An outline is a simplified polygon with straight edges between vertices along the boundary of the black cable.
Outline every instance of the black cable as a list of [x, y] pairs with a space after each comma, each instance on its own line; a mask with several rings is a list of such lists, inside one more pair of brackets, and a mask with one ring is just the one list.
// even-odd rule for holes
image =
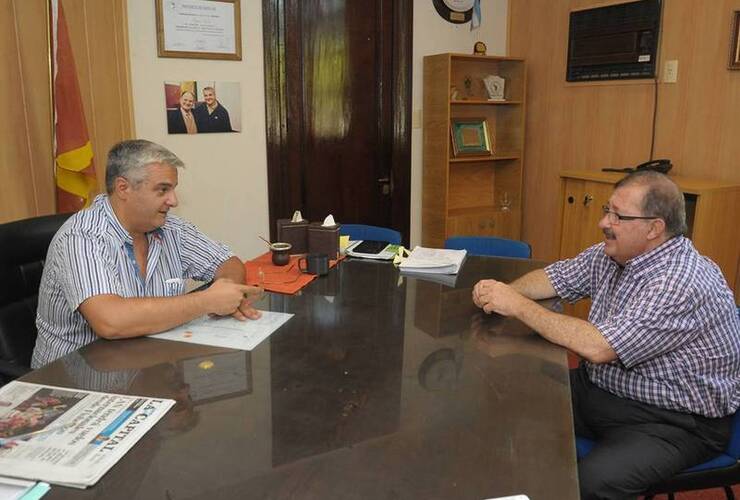
[[651, 142], [649, 159], [651, 162], [654, 158], [654, 152], [656, 133], [657, 110], [658, 104], [658, 79], [657, 74], [654, 80], [654, 104], [652, 120], [652, 125]]

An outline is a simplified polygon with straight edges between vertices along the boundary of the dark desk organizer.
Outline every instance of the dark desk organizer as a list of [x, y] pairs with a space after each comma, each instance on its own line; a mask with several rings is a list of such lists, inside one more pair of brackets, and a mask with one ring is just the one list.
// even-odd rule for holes
[[291, 254], [304, 254], [308, 252], [308, 221], [293, 222], [289, 219], [277, 219], [277, 241], [292, 244]]
[[339, 231], [340, 225], [329, 226], [327, 227], [323, 226], [319, 223], [311, 223], [308, 227], [308, 253], [316, 253], [327, 254], [331, 260], [337, 259], [339, 252]]

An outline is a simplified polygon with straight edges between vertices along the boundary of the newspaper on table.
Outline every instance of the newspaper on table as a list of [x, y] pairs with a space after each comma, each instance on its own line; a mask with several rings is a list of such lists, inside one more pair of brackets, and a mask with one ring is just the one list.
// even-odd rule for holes
[[81, 488], [93, 485], [175, 404], [175, 400], [87, 391], [14, 381], [0, 388], [0, 474], [11, 477], [43, 481], [60, 485]]

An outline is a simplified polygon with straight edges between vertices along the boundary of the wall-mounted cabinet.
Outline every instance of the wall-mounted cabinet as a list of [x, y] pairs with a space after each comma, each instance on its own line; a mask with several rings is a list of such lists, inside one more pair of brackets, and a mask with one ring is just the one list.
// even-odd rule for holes
[[[522, 173], [524, 142], [526, 71], [524, 60], [517, 58], [455, 54], [446, 53], [424, 57], [423, 158], [422, 245], [440, 248], [448, 236], [492, 235], [520, 239]], [[461, 118], [485, 118], [491, 138], [493, 154], [486, 156], [453, 156], [450, 130], [451, 120]], [[504, 101], [490, 101], [483, 81], [489, 74], [505, 78]]]

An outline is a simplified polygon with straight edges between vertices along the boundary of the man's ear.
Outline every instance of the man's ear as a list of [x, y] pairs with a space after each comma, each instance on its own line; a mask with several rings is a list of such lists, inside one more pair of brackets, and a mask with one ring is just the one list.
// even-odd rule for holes
[[651, 221], [651, 226], [649, 231], [646, 237], [651, 240], [661, 237], [665, 233], [666, 229], [666, 225], [663, 219], [658, 218]]
[[115, 179], [114, 184], [113, 195], [123, 200], [127, 199], [133, 187], [129, 180], [120, 176]]

